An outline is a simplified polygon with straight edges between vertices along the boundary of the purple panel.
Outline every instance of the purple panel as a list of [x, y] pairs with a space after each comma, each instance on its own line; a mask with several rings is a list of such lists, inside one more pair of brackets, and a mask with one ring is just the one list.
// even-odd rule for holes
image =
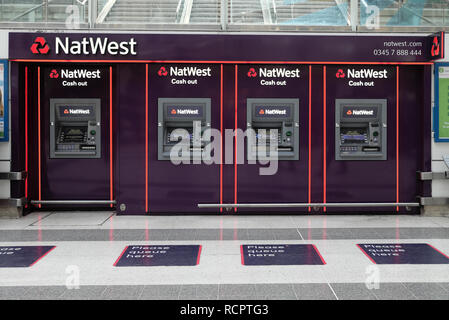
[[[158, 160], [158, 134], [157, 130], [158, 98], [211, 98], [211, 128], [220, 130], [220, 65], [186, 65], [204, 68], [211, 68], [211, 77], [165, 76], [157, 74], [162, 66], [168, 70], [171, 65], [152, 64], [149, 69], [149, 186], [149, 213], [168, 212], [174, 213], [201, 212], [209, 212], [214, 210], [198, 209], [197, 203], [219, 203], [220, 187], [220, 166], [216, 164], [208, 165], [204, 163], [198, 164], [182, 164], [176, 165], [168, 160]], [[197, 80], [197, 84], [172, 84], [173, 79]], [[185, 64], [178, 67], [185, 67]]]
[[[326, 192], [326, 202], [396, 202], [396, 69], [391, 66], [349, 66], [327, 66], [326, 71]], [[352, 160], [335, 161], [335, 99], [387, 99], [387, 160], [380, 161]], [[376, 71], [387, 71], [387, 78], [377, 79], [369, 77], [365, 78], [350, 78], [348, 70], [359, 70], [372, 69]], [[340, 211], [342, 210], [328, 207], [327, 211]], [[365, 83], [373, 82], [374, 86], [365, 86]], [[344, 77], [339, 76], [339, 70], [343, 70]], [[358, 86], [361, 82], [364, 86]], [[394, 209], [389, 207], [389, 211]]]
[[[55, 65], [41, 68], [41, 111], [42, 175], [42, 200], [78, 200], [109, 200], [109, 68], [102, 66], [73, 65], [69, 66]], [[50, 115], [50, 98], [100, 98], [101, 102], [102, 142], [101, 158], [97, 159], [50, 159], [50, 129], [49, 125]], [[61, 75], [61, 69], [86, 69], [94, 71], [101, 70], [101, 79], [89, 79], [86, 86], [64, 86], [63, 81], [73, 81], [73, 79], [51, 78], [50, 74], [54, 69]], [[37, 131], [30, 131], [30, 136], [35, 135]], [[76, 81], [86, 81], [74, 79]]]
[[[295, 202], [308, 203], [308, 152], [309, 86], [309, 66], [299, 65], [292, 66], [286, 65], [239, 65], [238, 70], [238, 127], [246, 132], [247, 127], [247, 98], [266, 98], [271, 99], [280, 98], [299, 99], [299, 124], [299, 145], [300, 149], [299, 160], [286, 161], [279, 160], [277, 173], [273, 175], [260, 175], [259, 168], [268, 166], [258, 164], [249, 164], [247, 158], [247, 146], [245, 142], [245, 150], [237, 150], [238, 158], [243, 152], [245, 163], [237, 166], [237, 203], [276, 203]], [[299, 70], [300, 77], [268, 77], [261, 75], [260, 68], [271, 70], [286, 70], [295, 72]], [[307, 209], [284, 209], [282, 211], [306, 211]], [[248, 76], [250, 70], [256, 70], [255, 76]], [[279, 209], [260, 209], [264, 211], [270, 211], [279, 212]], [[242, 212], [252, 210], [237, 209]]]
[[118, 65], [119, 96], [118, 113], [116, 118], [118, 123], [118, 130], [116, 130], [117, 144], [117, 160], [116, 167], [120, 169], [117, 171], [116, 182], [117, 188], [117, 210], [119, 213], [134, 214], [145, 214], [145, 132], [146, 128], [145, 123], [145, 101], [146, 69], [145, 65], [139, 64], [134, 64], [130, 65]]
[[428, 244], [423, 243], [417, 244], [396, 244], [358, 244], [357, 245], [371, 261], [377, 264], [449, 264], [449, 257]]
[[56, 247], [54, 246], [2, 246], [0, 249], [0, 268], [30, 267], [34, 265], [52, 250]]
[[119, 267], [153, 266], [194, 266], [199, 264], [202, 245], [133, 245], [125, 248], [122, 253], [114, 264], [114, 266]]
[[315, 246], [310, 244], [301, 245], [289, 244], [255, 244], [251, 245], [241, 245], [241, 259], [243, 265], [322, 265], [326, 264]]
[[[98, 40], [105, 44], [106, 35], [96, 34], [74, 33], [59, 34], [43, 33], [10, 33], [9, 59], [109, 59], [113, 60], [130, 59], [139, 59], [159, 61], [164, 60], [227, 61], [350, 61], [358, 62], [369, 61], [431, 61], [431, 39], [427, 37], [387, 36], [357, 36], [349, 35], [345, 36], [297, 35], [258, 35], [166, 34], [107, 34], [107, 41], [123, 42], [128, 49], [122, 53], [110, 54], [106, 51], [101, 55], [98, 50], [94, 55], [90, 45], [86, 45], [83, 54], [76, 54], [76, 47], [69, 44], [75, 41], [80, 42], [86, 37], [86, 42]], [[32, 46], [39, 37], [46, 42], [50, 50], [46, 53], [37, 54], [32, 52]], [[59, 47], [59, 53], [56, 52], [56, 36], [64, 44]], [[400, 43], [403, 51], [395, 50], [396, 46], [389, 45], [393, 42]], [[410, 42], [419, 42], [419, 48], [415, 45]], [[132, 46], [130, 41], [135, 41], [136, 45]], [[65, 54], [62, 48], [70, 50]], [[130, 54], [133, 48], [136, 54]]]

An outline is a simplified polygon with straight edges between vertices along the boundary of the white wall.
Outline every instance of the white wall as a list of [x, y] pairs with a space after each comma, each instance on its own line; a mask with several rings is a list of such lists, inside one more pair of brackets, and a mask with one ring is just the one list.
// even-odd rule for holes
[[[11, 148], [11, 142], [0, 142], [0, 172], [10, 172]], [[8, 51], [9, 45], [8, 47], [9, 40], [8, 36], [9, 32], [6, 30], [0, 30], [0, 59], [8, 59]], [[10, 181], [6, 180], [0, 180], [0, 198], [10, 198]], [[9, 136], [11, 140], [11, 130], [9, 125]], [[9, 93], [9, 97], [11, 96]]]
[[[433, 138], [432, 141], [432, 172], [438, 172], [447, 171], [449, 170], [444, 163], [442, 159], [442, 155], [449, 155], [449, 142], [441, 142], [435, 143]], [[432, 182], [432, 197], [449, 197], [449, 180], [436, 180]], [[446, 32], [445, 39], [445, 59], [439, 61], [449, 62], [449, 34]], [[434, 78], [432, 76], [432, 106], [434, 106], [434, 89], [433, 82]]]

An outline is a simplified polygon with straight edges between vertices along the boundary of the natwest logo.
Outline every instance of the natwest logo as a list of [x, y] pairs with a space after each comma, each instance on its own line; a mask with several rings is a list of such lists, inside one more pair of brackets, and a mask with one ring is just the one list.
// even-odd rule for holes
[[337, 73], [336, 74], [336, 78], [345, 78], [346, 75], [345, 74], [343, 70], [342, 69], [338, 69]]
[[300, 78], [300, 69], [296, 69], [292, 70], [284, 68], [259, 68], [259, 77], [268, 78]]
[[61, 38], [56, 36], [55, 41], [55, 50], [56, 54], [64, 53], [62, 54], [81, 55], [103, 55], [107, 54], [112, 55], [136, 55], [137, 42], [132, 38], [126, 41], [112, 41], [107, 37], [102, 38], [98, 37], [83, 37], [81, 41], [76, 40], [72, 40], [68, 37]]
[[256, 77], [257, 75], [257, 73], [254, 68], [250, 68], [247, 74], [248, 77]]
[[[101, 77], [101, 72], [99, 69], [92, 71], [93, 70], [81, 69], [70, 70], [68, 69], [61, 69], [61, 78], [64, 79], [94, 79], [100, 79]], [[54, 71], [56, 72], [56, 70], [51, 70]]]
[[44, 37], [36, 37], [33, 44], [31, 45], [30, 49], [33, 54], [48, 54], [50, 50], [50, 48], [46, 41]]
[[68, 108], [64, 110], [64, 114], [77, 115], [81, 114], [84, 115], [90, 115], [90, 109], [76, 109]]
[[343, 78], [347, 77], [349, 79], [384, 79], [388, 78], [388, 74], [386, 69], [380, 71], [372, 69], [363, 69], [359, 70], [353, 69], [348, 69], [347, 68], [346, 73], [342, 69], [338, 69], [337, 73], [336, 74], [336, 78]]
[[436, 35], [433, 39], [431, 51], [431, 56], [434, 57], [439, 55], [440, 53], [440, 44], [437, 36]]
[[54, 70], [51, 70], [49, 77], [53, 79], [55, 79], [59, 78], [59, 74], [56, 69], [52, 69]]
[[192, 109], [184, 108], [182, 109], [171, 109], [170, 113], [173, 115], [199, 115], [199, 109]]
[[[190, 67], [170, 67], [170, 73], [169, 71], [170, 76], [176, 76], [197, 77], [210, 77], [211, 75], [211, 69], [210, 67], [206, 68]], [[161, 67], [160, 71], [163, 69], [166, 73], [166, 71], [165, 67]], [[158, 74], [161, 76], [165, 76], [167, 74]]]
[[259, 111], [259, 115], [285, 115], [287, 114], [287, 110], [285, 109], [260, 109]]
[[158, 73], [159, 76], [164, 76], [164, 77], [168, 75], [168, 72], [165, 67], [162, 66], [159, 70]]
[[369, 110], [361, 109], [355, 109], [353, 110], [349, 110], [345, 113], [348, 115], [351, 116], [372, 116], [374, 115], [374, 111], [373, 109]]

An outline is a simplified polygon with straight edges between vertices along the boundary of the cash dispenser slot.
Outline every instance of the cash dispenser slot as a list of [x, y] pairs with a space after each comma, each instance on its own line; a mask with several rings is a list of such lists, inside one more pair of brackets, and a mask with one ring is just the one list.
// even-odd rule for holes
[[336, 125], [335, 126], [335, 146], [336, 160], [386, 160], [387, 132], [386, 109], [387, 103], [386, 99], [336, 99], [335, 110]]
[[[211, 116], [211, 99], [207, 98], [159, 98], [158, 103], [158, 160], [169, 160], [174, 148], [179, 147], [175, 156], [179, 159], [203, 159], [209, 156], [204, 154], [204, 150], [206, 146], [210, 141], [210, 133], [206, 129], [210, 128]], [[185, 149], [189, 150], [188, 154], [182, 154]]]
[[50, 99], [50, 158], [101, 158], [101, 99]]
[[276, 154], [279, 160], [299, 160], [299, 99], [257, 99], [251, 98], [247, 100], [247, 155], [249, 160], [264, 159], [272, 159]]

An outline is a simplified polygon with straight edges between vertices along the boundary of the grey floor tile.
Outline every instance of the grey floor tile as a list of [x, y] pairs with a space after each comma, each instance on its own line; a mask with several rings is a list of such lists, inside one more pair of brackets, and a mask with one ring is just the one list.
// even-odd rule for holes
[[447, 228], [445, 232], [441, 232], [441, 228], [440, 230], [435, 230], [432, 228], [399, 228], [398, 231], [400, 239], [424, 239], [439, 238], [443, 235], [447, 237], [447, 232], [448, 234]]
[[297, 300], [297, 299], [296, 295], [292, 294], [290, 295], [275, 295], [257, 296], [259, 300]]
[[123, 285], [121, 286], [108, 286], [101, 296], [100, 299], [109, 300], [134, 300], [139, 298], [140, 297], [143, 290], [143, 286], [131, 286]]
[[217, 300], [218, 298], [219, 284], [209, 284], [207, 285], [182, 285], [179, 295], [179, 300]]
[[81, 230], [42, 230], [42, 240], [45, 241], [106, 241], [110, 239], [110, 234], [108, 230], [85, 230], [79, 229]]
[[322, 232], [324, 238], [330, 240], [349, 239], [356, 239], [354, 235], [350, 229], [346, 228], [326, 228], [328, 229], [323, 229]]
[[292, 284], [255, 284], [256, 295], [261, 296], [295, 296], [295, 292]]
[[255, 296], [256, 294], [255, 285], [253, 284], [220, 284], [219, 287], [219, 296]]
[[222, 229], [222, 233], [220, 233], [220, 235], [222, 238], [222, 240], [248, 240], [248, 233], [247, 229], [231, 229], [227, 228], [229, 229]]
[[262, 297], [258, 296], [248, 295], [247, 296], [243, 295], [219, 295], [218, 300], [261, 300]]
[[196, 229], [171, 229], [167, 231], [169, 232], [167, 240], [195, 240], [196, 236]]
[[380, 236], [376, 231], [371, 229], [372, 228], [349, 228], [350, 231], [352, 235], [352, 239], [378, 239], [381, 237]]
[[60, 298], [60, 299], [69, 300], [98, 300], [106, 289], [108, 287], [104, 286], [80, 286], [80, 288], [78, 289], [66, 289], [65, 291]]
[[337, 296], [339, 300], [376, 300], [376, 296], [374, 295], [373, 290], [368, 289], [365, 284], [359, 283], [330, 283], [331, 286]]
[[10, 286], [6, 287], [0, 287], [0, 300], [21, 300], [25, 296], [27, 291], [29, 287], [21, 287]]
[[324, 240], [328, 239], [327, 231], [325, 229], [319, 228], [315, 228], [305, 229], [299, 228], [301, 229], [298, 229], [304, 240]]
[[113, 232], [114, 240], [117, 241], [144, 241], [145, 239], [145, 230], [137, 230], [115, 229]]
[[400, 236], [399, 229], [393, 228], [371, 228], [371, 230], [376, 232], [378, 235], [378, 239], [400, 239]]
[[275, 240], [275, 236], [274, 235], [271, 231], [270, 229], [249, 229], [247, 230], [248, 234], [248, 240]]
[[302, 240], [302, 238], [297, 229], [296, 228], [294, 229], [271, 229], [271, 231], [274, 236], [276, 240]]
[[164, 301], [173, 300], [177, 300], [178, 298], [178, 296], [154, 296], [142, 295], [136, 300], [166, 300]]
[[67, 290], [66, 287], [60, 286], [41, 286], [37, 287], [33, 286], [34, 287], [29, 287], [24, 296], [23, 297], [24, 300], [36, 299], [37, 300], [48, 300], [59, 299], [65, 292]]
[[144, 286], [142, 292], [140, 296], [141, 299], [151, 299], [158, 296], [167, 297], [172, 297], [175, 299], [177, 299], [179, 295], [180, 291], [181, 285], [147, 285], [149, 286]]
[[404, 283], [407, 289], [411, 291], [418, 299], [423, 300], [449, 300], [449, 292], [438, 283]]
[[374, 295], [380, 300], [417, 300], [416, 296], [401, 283], [379, 283], [379, 287], [371, 290]]
[[449, 283], [438, 283], [439, 285], [445, 289], [445, 290], [449, 292]]
[[145, 234], [145, 240], [148, 236], [148, 240], [153, 241], [160, 241], [167, 240], [169, 236], [169, 232], [168, 230], [160, 229], [149, 229]]
[[196, 230], [195, 239], [198, 240], [220, 240], [220, 230], [218, 229], [198, 229]]
[[293, 284], [293, 288], [296, 294], [298, 300], [336, 300], [335, 296], [331, 290], [328, 284], [323, 284], [319, 283], [319, 284], [313, 283], [315, 284]]
[[36, 241], [40, 240], [40, 237], [42, 237], [42, 233], [40, 233], [36, 230], [5, 230], [1, 230], [0, 235], [0, 242], [6, 242], [27, 241]]

